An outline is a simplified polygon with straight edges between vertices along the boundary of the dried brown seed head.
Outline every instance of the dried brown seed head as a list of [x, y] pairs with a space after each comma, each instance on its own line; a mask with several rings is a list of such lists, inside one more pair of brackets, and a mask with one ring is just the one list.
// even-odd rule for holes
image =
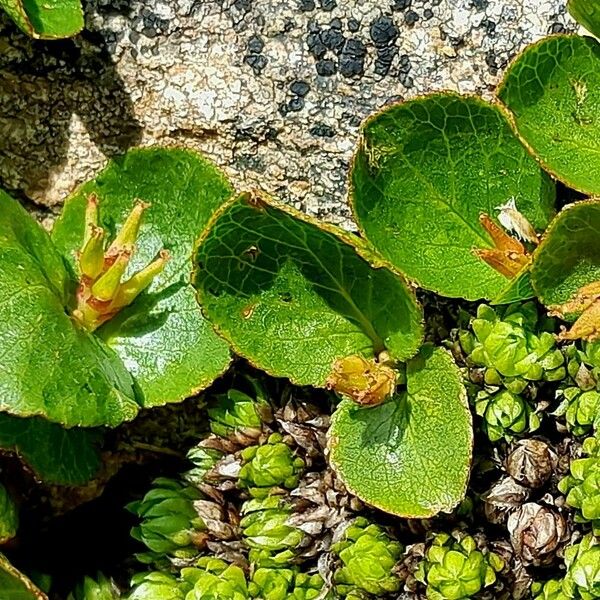
[[558, 458], [553, 449], [545, 441], [534, 439], [526, 439], [520, 441], [513, 445], [506, 461], [506, 470], [511, 477], [521, 484], [530, 488], [538, 488], [544, 485], [550, 478], [557, 466]]

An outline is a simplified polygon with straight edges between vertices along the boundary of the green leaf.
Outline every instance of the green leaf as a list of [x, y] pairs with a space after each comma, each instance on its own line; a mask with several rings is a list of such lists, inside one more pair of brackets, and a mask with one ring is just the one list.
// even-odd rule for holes
[[511, 280], [508, 280], [505, 286], [497, 297], [492, 300], [492, 304], [498, 305], [503, 304], [509, 304], [529, 299], [536, 296], [531, 283], [530, 266], [527, 266], [524, 270]]
[[516, 59], [508, 70], [498, 92], [500, 98], [513, 114], [516, 131], [547, 171], [574, 189], [591, 194], [600, 193], [600, 44], [595, 39], [573, 35], [559, 35], [549, 37], [529, 47]]
[[428, 518], [442, 511], [449, 511], [463, 499], [467, 486], [473, 443], [472, 420], [460, 372], [447, 351], [426, 346], [407, 366], [407, 388], [385, 403], [375, 407], [360, 407], [348, 400], [342, 401], [334, 414], [329, 434], [330, 462], [350, 492], [369, 504], [393, 514], [408, 518]]
[[6, 488], [0, 483], [0, 545], [4, 544], [13, 538], [14, 538], [17, 532], [19, 521], [17, 506]]
[[435, 94], [427, 97], [392, 106], [370, 118], [363, 127], [361, 142], [353, 162], [351, 200], [356, 219], [365, 236], [385, 258], [421, 286], [447, 296], [474, 300], [480, 298], [493, 299], [500, 295], [509, 281], [472, 253], [474, 248], [485, 249], [494, 248], [492, 240], [478, 220], [482, 212], [497, 218], [499, 207], [514, 199], [517, 208], [537, 230], [544, 230], [553, 214], [554, 186], [514, 136], [502, 109], [479, 99], [448, 94]]
[[597, 37], [600, 37], [600, 0], [569, 0], [567, 7], [571, 16], [593, 34]]
[[70, 37], [80, 32], [84, 25], [84, 16], [80, 0], [0, 0], [0, 5], [23, 31], [34, 38], [43, 39], [53, 39]]
[[535, 254], [531, 273], [533, 285], [540, 301], [546, 305], [560, 305], [573, 298], [581, 287], [600, 280], [600, 245], [597, 240], [600, 229], [600, 200], [586, 200], [569, 205], [562, 210], [551, 224]]
[[0, 589], [2, 592], [2, 600], [48, 600], [47, 596], [41, 591], [26, 577], [10, 564], [4, 555], [0, 554]]
[[405, 360], [415, 354], [422, 340], [422, 313], [413, 294], [402, 279], [379, 259], [369, 253], [360, 239], [331, 226], [317, 223], [295, 211], [260, 196], [245, 194], [223, 207], [199, 241], [195, 257], [197, 268], [194, 278], [200, 304], [215, 327], [231, 344], [236, 352], [271, 374], [288, 377], [297, 384], [324, 386], [335, 360], [356, 354], [371, 358], [386, 350], [394, 360]]
[[0, 373], [0, 411], [23, 417], [38, 415], [67, 426], [116, 425], [135, 416], [139, 409], [131, 377], [116, 354], [93, 336], [80, 329], [67, 314], [74, 284], [48, 235], [19, 204], [0, 190], [0, 354], [3, 358]]
[[93, 180], [82, 186], [68, 199], [51, 235], [57, 246], [74, 266], [75, 252], [82, 246], [86, 200], [94, 192], [99, 198], [100, 223], [111, 232], [118, 230], [138, 198], [151, 203], [144, 216], [134, 256], [129, 268], [129, 274], [149, 264], [161, 249], [166, 248], [171, 253], [171, 260], [145, 293], [96, 332], [121, 358], [143, 392], [143, 406], [149, 407], [180, 401], [202, 390], [227, 369], [230, 359], [229, 347], [215, 333], [198, 309], [193, 289], [189, 284], [190, 260], [194, 241], [219, 206], [232, 195], [232, 188], [223, 174], [211, 163], [196, 153], [186, 149], [135, 149], [113, 162]]
[[46, 483], [71, 486], [82, 485], [94, 477], [101, 465], [99, 449], [102, 434], [97, 430], [76, 428], [68, 429], [40, 418], [23, 419], [0, 413], [0, 448], [16, 452], [19, 456], [34, 472], [37, 477]]

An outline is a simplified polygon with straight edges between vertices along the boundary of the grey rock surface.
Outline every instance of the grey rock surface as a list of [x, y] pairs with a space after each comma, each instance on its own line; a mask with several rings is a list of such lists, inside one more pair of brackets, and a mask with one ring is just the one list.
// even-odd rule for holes
[[525, 45], [549, 33], [574, 30], [575, 25], [565, 13], [565, 0], [266, 0], [92, 0], [86, 4], [87, 30], [75, 39], [55, 42], [33, 42], [17, 31], [8, 20], [0, 16], [0, 184], [51, 220], [67, 193], [98, 171], [112, 157], [135, 145], [178, 144], [202, 150], [227, 171], [239, 188], [259, 187], [309, 213], [351, 227], [346, 199], [347, 171], [362, 119], [387, 103], [443, 89], [490, 96], [507, 63]]

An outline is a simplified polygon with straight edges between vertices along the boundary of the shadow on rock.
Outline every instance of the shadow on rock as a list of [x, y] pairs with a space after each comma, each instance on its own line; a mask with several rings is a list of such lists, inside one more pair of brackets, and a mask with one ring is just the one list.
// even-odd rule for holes
[[98, 33], [85, 31], [75, 39], [45, 42], [32, 40], [20, 32], [4, 16], [0, 16], [0, 186], [23, 200], [51, 206], [62, 200], [48, 193], [53, 175], [66, 160], [73, 114], [80, 119], [97, 148], [107, 157], [118, 155], [137, 144], [141, 137], [141, 128], [135, 117], [131, 100], [112, 62], [103, 37]]

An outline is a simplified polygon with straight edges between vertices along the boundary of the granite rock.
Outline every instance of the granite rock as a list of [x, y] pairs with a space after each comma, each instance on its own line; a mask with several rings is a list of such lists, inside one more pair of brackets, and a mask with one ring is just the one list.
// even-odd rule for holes
[[71, 41], [33, 42], [17, 31], [7, 19], [0, 16], [0, 184], [51, 221], [66, 194], [99, 170], [108, 159], [135, 145], [171, 144], [188, 146], [205, 152], [228, 172], [239, 188], [259, 187], [311, 214], [351, 228], [346, 200], [348, 167], [363, 118], [388, 103], [443, 89], [490, 96], [507, 63], [525, 45], [551, 32], [574, 30], [575, 26], [565, 12], [565, 0], [347, 0], [343, 3], [329, 0], [92, 0], [86, 4], [86, 31]]

